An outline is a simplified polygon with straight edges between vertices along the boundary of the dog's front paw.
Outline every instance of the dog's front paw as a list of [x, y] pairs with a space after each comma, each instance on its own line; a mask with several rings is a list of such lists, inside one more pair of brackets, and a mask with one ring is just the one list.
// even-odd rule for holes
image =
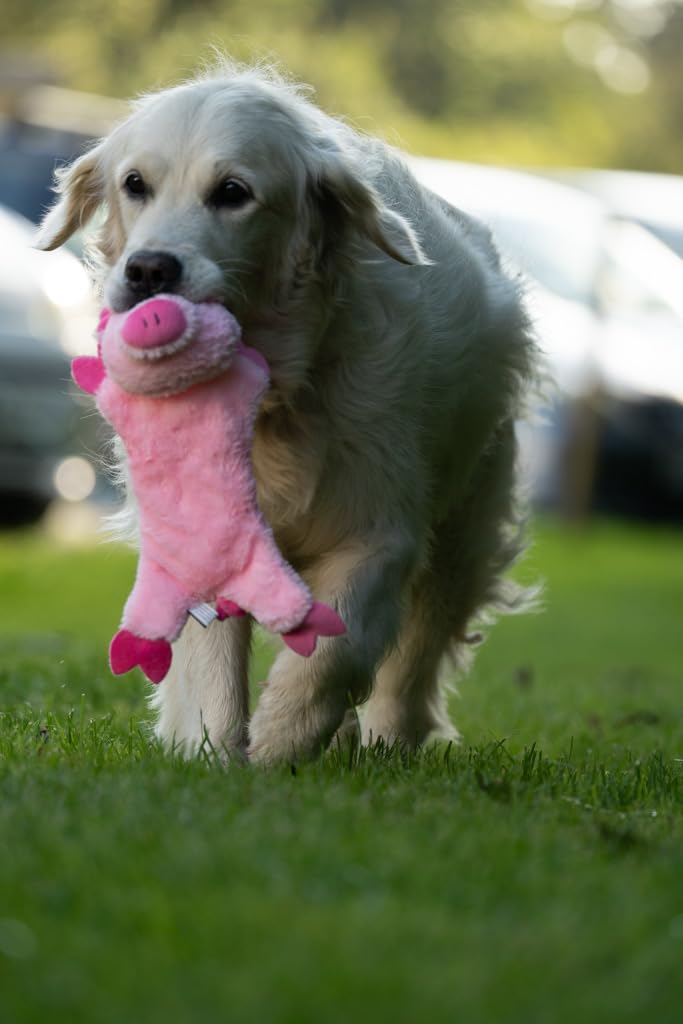
[[330, 748], [339, 752], [354, 753], [361, 746], [362, 740], [362, 732], [358, 713], [355, 707], [350, 707], [346, 711], [342, 721], [339, 727], [333, 737]]
[[258, 706], [252, 717], [249, 730], [250, 741], [248, 751], [249, 759], [254, 763], [269, 765], [315, 759], [327, 748], [344, 716], [345, 702], [336, 695], [313, 690], [305, 685], [305, 680], [293, 674], [288, 679], [286, 673], [276, 672], [270, 678], [261, 695]]

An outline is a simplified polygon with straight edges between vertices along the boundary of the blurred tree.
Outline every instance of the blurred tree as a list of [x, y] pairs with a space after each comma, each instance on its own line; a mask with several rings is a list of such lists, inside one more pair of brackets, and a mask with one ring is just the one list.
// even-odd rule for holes
[[683, 173], [683, 43], [683, 4], [677, 2], [670, 5], [665, 18], [653, 32], [642, 39], [641, 44], [651, 70], [652, 78], [647, 97], [647, 110], [643, 118], [633, 123], [625, 130], [620, 149], [624, 163], [630, 166], [645, 169], [655, 166], [678, 173]]
[[321, 104], [372, 131], [392, 131], [392, 138], [415, 150], [446, 156], [543, 165], [586, 163], [680, 171], [683, 167], [683, 0], [258, 0], [144, 0], [3, 0], [4, 46], [31, 56], [49, 55], [65, 84], [120, 96], [179, 80], [211, 57], [210, 45], [222, 46], [238, 59], [271, 56], [297, 76], [315, 84]]

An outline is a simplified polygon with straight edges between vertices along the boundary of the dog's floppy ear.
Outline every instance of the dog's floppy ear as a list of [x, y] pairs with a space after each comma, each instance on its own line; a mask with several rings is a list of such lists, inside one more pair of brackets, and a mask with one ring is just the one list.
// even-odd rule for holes
[[79, 228], [86, 224], [93, 215], [103, 199], [103, 187], [100, 167], [101, 145], [90, 151], [65, 168], [55, 171], [56, 184], [55, 189], [59, 197], [55, 205], [49, 210], [41, 223], [35, 243], [37, 248], [50, 251], [62, 244]]
[[350, 225], [388, 255], [399, 262], [411, 265], [425, 265], [431, 263], [423, 251], [415, 232], [405, 218], [385, 205], [373, 187], [363, 179], [360, 173], [344, 155], [338, 151], [327, 155], [319, 169], [314, 188], [322, 208], [322, 215], [328, 226], [342, 230]]

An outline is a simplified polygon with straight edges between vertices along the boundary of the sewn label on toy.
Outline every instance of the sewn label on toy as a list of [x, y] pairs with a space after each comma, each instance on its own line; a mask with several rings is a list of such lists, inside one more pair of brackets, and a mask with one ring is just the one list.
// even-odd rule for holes
[[255, 419], [269, 383], [268, 366], [261, 354], [243, 345], [238, 321], [218, 303], [192, 303], [176, 295], [158, 295], [122, 313], [103, 311], [98, 327], [100, 356], [75, 358], [71, 370], [76, 383], [96, 397], [97, 407], [123, 440], [140, 521], [140, 552], [134, 587], [125, 605], [121, 627], [110, 645], [110, 664], [115, 675], [139, 665], [153, 683], [165, 677], [172, 663], [172, 642], [180, 633], [190, 613], [203, 625], [248, 613], [271, 632], [279, 633], [290, 648], [304, 657], [313, 654], [319, 637], [340, 637], [346, 630], [336, 610], [315, 600], [304, 582], [284, 559], [258, 506], [251, 456]]
[[206, 628], [214, 621], [218, 618], [218, 613], [211, 605], [204, 602], [189, 609], [189, 615], [193, 617], [199, 624]]

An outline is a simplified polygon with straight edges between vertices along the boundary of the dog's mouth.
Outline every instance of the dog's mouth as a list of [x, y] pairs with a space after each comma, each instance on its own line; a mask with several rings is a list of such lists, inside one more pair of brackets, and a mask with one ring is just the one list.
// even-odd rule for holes
[[153, 299], [158, 295], [174, 296], [195, 303], [218, 303], [225, 304], [225, 296], [222, 292], [223, 284], [216, 281], [196, 283], [189, 279], [180, 281], [174, 286], [168, 287], [152, 285], [149, 289], [138, 289], [132, 288], [115, 273], [105, 288], [105, 299], [109, 307], [117, 313], [124, 313], [144, 301]]

